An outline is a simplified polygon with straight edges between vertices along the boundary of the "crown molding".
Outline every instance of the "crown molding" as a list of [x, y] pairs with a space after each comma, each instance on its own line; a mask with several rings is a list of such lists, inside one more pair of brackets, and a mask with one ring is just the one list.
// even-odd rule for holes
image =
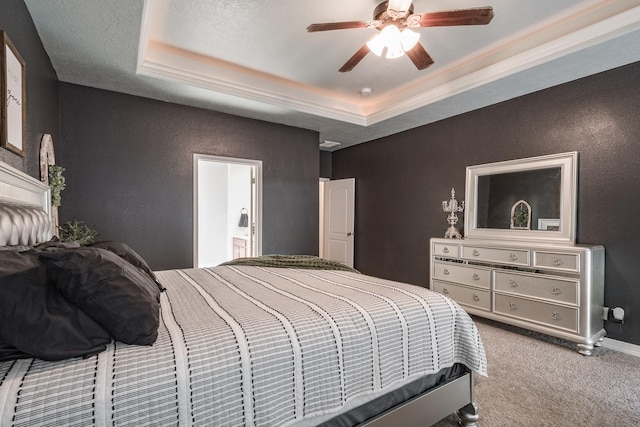
[[145, 55], [140, 55], [136, 72], [138, 74], [184, 84], [270, 104], [366, 127], [366, 117], [362, 112], [362, 106], [357, 102], [346, 100], [335, 93], [268, 74], [227, 62], [197, 54], [151, 40], [138, 50]]
[[[478, 87], [498, 80], [539, 65], [640, 29], [640, 7], [635, 7], [602, 20], [603, 12], [610, 11], [611, 1], [601, 1], [597, 4], [603, 8], [590, 7], [589, 13], [585, 13], [585, 9], [573, 10], [571, 14], [550, 22], [543, 23], [486, 49], [474, 55], [455, 62], [424, 79], [416, 81], [399, 89], [391, 96], [381, 102], [367, 118], [367, 125], [371, 125]], [[533, 41], [542, 42], [536, 46], [512, 55], [504, 59], [499, 59], [503, 52], [518, 52], [519, 47]], [[573, 27], [578, 29], [562, 36], [553, 33], [560, 29]], [[553, 34], [551, 40], [544, 41], [544, 34]], [[593, 22], [594, 18], [601, 19], [584, 27], [585, 22]], [[451, 75], [460, 77], [447, 79]]]
[[309, 85], [184, 50], [150, 39], [152, 1], [145, 1], [138, 53], [137, 74], [188, 85], [361, 126], [369, 126], [470, 90], [636, 30], [640, 29], [640, 6], [629, 6], [629, 3], [610, 0], [596, 0], [581, 4], [547, 20], [438, 70], [430, 73], [374, 100], [343, 96], [336, 92]]

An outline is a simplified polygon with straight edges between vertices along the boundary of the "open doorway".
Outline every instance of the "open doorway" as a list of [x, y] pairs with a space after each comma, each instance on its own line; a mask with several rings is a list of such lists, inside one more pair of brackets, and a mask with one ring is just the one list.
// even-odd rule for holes
[[262, 161], [231, 158], [207, 155], [194, 154], [194, 267], [210, 267], [235, 258], [261, 255], [261, 221]]

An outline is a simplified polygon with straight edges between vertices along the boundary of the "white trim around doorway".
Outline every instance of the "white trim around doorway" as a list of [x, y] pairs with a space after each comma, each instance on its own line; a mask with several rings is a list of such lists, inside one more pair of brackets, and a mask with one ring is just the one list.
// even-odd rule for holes
[[262, 161], [202, 154], [194, 153], [193, 156], [193, 266], [197, 268], [198, 264], [198, 191], [199, 187], [198, 178], [198, 166], [200, 161], [206, 161], [230, 164], [245, 165], [254, 167], [255, 173], [255, 193], [252, 207], [255, 227], [253, 231], [254, 245], [254, 256], [258, 256], [262, 255], [262, 208], [263, 204], [262, 189]]

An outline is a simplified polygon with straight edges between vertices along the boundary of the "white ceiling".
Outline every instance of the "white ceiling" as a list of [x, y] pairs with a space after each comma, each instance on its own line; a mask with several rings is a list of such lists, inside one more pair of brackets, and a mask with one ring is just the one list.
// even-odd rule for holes
[[[378, 0], [280, 0], [276, 1], [194, 0], [24, 0], [60, 81], [199, 107], [319, 131], [320, 139], [339, 142], [337, 149], [379, 138], [518, 96], [640, 60], [640, 0], [414, 0], [415, 13], [486, 6], [493, 6], [495, 17], [488, 26], [437, 27], [418, 29], [423, 44], [436, 63], [419, 72], [407, 57], [388, 59], [368, 54], [351, 73], [338, 73], [338, 69], [377, 31], [371, 28], [307, 33], [305, 28], [312, 23], [371, 19]], [[371, 96], [362, 97], [359, 90], [371, 87]]]

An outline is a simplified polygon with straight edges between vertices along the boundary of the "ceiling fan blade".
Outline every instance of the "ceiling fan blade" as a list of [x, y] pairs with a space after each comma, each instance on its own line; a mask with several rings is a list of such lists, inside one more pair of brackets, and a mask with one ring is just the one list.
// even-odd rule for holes
[[338, 71], [342, 72], [348, 72], [352, 70], [370, 51], [370, 50], [366, 44], [364, 44]]
[[426, 51], [421, 43], [417, 43], [413, 48], [406, 52], [407, 55], [411, 60], [419, 71], [425, 69], [434, 63], [434, 61]]
[[437, 12], [432, 12], [412, 15], [408, 19], [409, 26], [414, 26], [417, 20], [412, 17], [419, 15], [420, 17], [418, 22], [420, 27], [448, 26], [467, 25], [486, 25], [493, 19], [494, 15], [492, 7], [483, 7], [479, 8], [475, 8]]
[[312, 24], [307, 27], [307, 32], [312, 32], [334, 30], [351, 29], [370, 28], [374, 28], [382, 23], [377, 20], [370, 20], [368, 21], [350, 21], [342, 22], [324, 23], [320, 23]]

